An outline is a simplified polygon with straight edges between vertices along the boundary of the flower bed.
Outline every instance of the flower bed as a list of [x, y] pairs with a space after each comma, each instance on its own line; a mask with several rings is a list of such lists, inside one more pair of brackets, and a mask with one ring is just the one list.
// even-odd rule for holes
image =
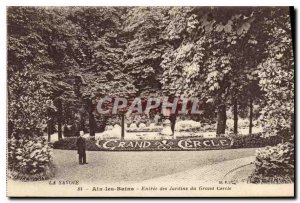
[[[279, 137], [275, 137], [267, 138], [261, 137], [261, 134], [255, 134], [244, 136], [246, 135], [235, 135], [223, 136], [215, 138], [204, 138], [191, 134], [190, 136], [177, 138], [178, 139], [162, 139], [152, 140], [146, 139], [134, 140], [125, 140], [125, 142], [135, 141], [144, 142], [150, 142], [154, 147], [153, 143], [155, 143], [163, 140], [167, 140], [171, 142], [176, 143], [180, 140], [202, 140], [207, 139], [211, 140], [216, 139], [229, 139], [230, 141], [230, 148], [255, 148], [269, 146], [273, 146], [281, 142], [281, 138]], [[70, 138], [66, 138], [56, 142], [55, 141], [53, 145], [55, 149], [77, 150], [76, 149], [76, 137], [72, 137]], [[86, 144], [87, 144], [87, 148], [86, 149], [90, 151], [100, 151], [105, 150], [102, 148], [97, 146], [96, 142], [98, 142], [99, 140], [96, 141], [92, 138], [93, 139], [87, 139]], [[107, 140], [100, 140], [101, 142], [109, 141], [113, 140], [114, 141], [120, 141], [120, 139], [111, 139]], [[137, 150], [134, 147], [129, 149], [133, 150]], [[219, 148], [215, 147], [214, 149], [222, 149], [224, 148]], [[183, 150], [185, 149], [180, 149]]]
[[159, 127], [157, 128], [148, 128], [138, 129], [140, 128], [134, 129], [128, 129], [125, 131], [130, 132], [160, 132], [163, 128], [164, 127]]
[[[151, 140], [95, 140], [97, 141], [91, 139], [86, 142], [87, 144], [86, 149], [90, 151], [166, 151], [189, 150], [204, 150], [223, 149], [230, 148], [230, 140], [227, 138], [194, 138], [192, 139], [173, 139]], [[54, 149], [76, 150], [76, 138], [67, 138], [62, 140], [61, 140], [54, 143]]]

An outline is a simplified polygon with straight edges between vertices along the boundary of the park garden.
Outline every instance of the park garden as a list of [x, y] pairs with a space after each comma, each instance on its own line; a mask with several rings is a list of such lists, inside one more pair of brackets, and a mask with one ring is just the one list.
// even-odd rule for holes
[[[136, 140], [153, 142], [163, 140], [198, 139], [229, 139], [231, 144], [228, 148], [215, 150], [230, 150], [238, 148], [259, 148], [256, 154], [255, 170], [249, 179], [254, 183], [287, 180], [294, 182], [294, 63], [290, 9], [279, 7], [143, 7], [8, 7], [7, 12], [7, 58], [8, 132], [8, 169], [11, 179], [36, 180], [48, 179], [55, 176], [53, 149], [76, 150], [75, 143], [80, 131], [84, 131], [87, 142], [87, 150], [101, 151], [97, 143], [104, 140], [130, 141]], [[122, 111], [117, 114], [98, 114], [97, 101], [105, 96], [130, 98], [151, 98], [164, 97], [197, 98], [202, 105], [201, 114], [160, 113], [154, 110], [147, 114], [133, 113], [129, 115]]]

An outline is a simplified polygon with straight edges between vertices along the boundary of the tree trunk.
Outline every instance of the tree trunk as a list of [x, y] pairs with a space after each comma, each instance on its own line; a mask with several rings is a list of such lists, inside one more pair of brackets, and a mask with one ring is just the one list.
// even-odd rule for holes
[[227, 120], [226, 111], [226, 106], [225, 104], [221, 104], [221, 106], [220, 104], [218, 108], [217, 119], [217, 130], [216, 132], [218, 138], [221, 134], [225, 134], [226, 126], [226, 118]]
[[121, 114], [121, 140], [124, 140], [125, 134], [125, 114]]
[[52, 126], [52, 120], [53, 119], [49, 118], [47, 124], [47, 130], [48, 138], [48, 142], [51, 142]]
[[48, 116], [47, 127], [48, 142], [51, 142], [52, 126], [52, 120], [50, 110], [49, 108], [47, 111]]
[[95, 121], [93, 113], [89, 113], [89, 122], [90, 136], [95, 136]]
[[95, 120], [94, 116], [93, 111], [92, 101], [90, 100], [88, 100], [88, 104], [89, 118], [89, 128], [90, 136], [95, 136]]
[[74, 81], [74, 92], [77, 98], [80, 98], [80, 87], [82, 83], [81, 78], [79, 76], [75, 76]]
[[291, 130], [290, 130], [293, 135], [294, 135], [295, 131], [295, 115], [293, 114], [291, 114]]
[[61, 99], [58, 99], [57, 102], [57, 114], [58, 118], [57, 116], [58, 126], [58, 139], [61, 140], [62, 138], [62, 103]]
[[14, 129], [13, 130], [14, 126], [13, 128], [13, 122], [9, 121], [8, 122], [8, 128], [7, 126], [8, 130], [8, 137], [9, 139], [13, 137], [12, 136]]
[[250, 109], [249, 124], [249, 134], [252, 134], [252, 129], [253, 125], [252, 121], [253, 123], [253, 102], [251, 98], [250, 99]]
[[238, 109], [237, 98], [235, 98], [233, 102], [234, 107], [233, 105], [234, 122], [234, 129], [233, 127], [234, 134], [238, 134]]
[[169, 118], [171, 123], [171, 127], [170, 125], [172, 132], [173, 136], [174, 134], [176, 121], [177, 115], [177, 111], [175, 114], [171, 114]]
[[84, 108], [82, 107], [80, 111], [80, 127], [79, 131], [83, 131], [86, 132], [85, 129], [85, 118], [83, 110], [84, 112]]

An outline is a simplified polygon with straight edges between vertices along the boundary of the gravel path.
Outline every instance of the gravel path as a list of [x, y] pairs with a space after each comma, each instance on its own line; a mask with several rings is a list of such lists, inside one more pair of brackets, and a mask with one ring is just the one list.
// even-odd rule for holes
[[247, 165], [252, 167], [244, 167], [241, 169], [237, 168], [243, 165], [249, 164], [255, 160], [255, 156], [249, 156], [251, 157], [237, 158], [239, 159], [228, 160], [210, 165], [206, 165], [198, 168], [185, 171], [173, 174], [143, 181], [139, 183], [144, 185], [151, 184], [153, 185], [158, 182], [164, 183], [168, 183], [170, 185], [180, 184], [185, 185], [187, 182], [192, 183], [215, 182], [227, 180], [228, 181], [241, 181], [247, 178], [254, 170], [253, 164]]
[[[76, 151], [64, 150], [54, 150], [54, 161], [56, 165], [56, 175], [52, 180], [25, 182], [8, 179], [7, 184], [8, 191], [10, 191], [9, 195], [14, 196], [25, 196], [29, 194], [36, 194], [36, 196], [79, 196], [87, 194], [94, 196], [98, 194], [93, 192], [87, 193], [77, 193], [77, 185], [52, 185], [51, 182], [57, 182], [80, 181], [80, 186], [91, 191], [91, 187], [97, 186], [104, 187], [115, 187], [117, 186], [142, 188], [144, 186], [185, 186], [189, 185], [194, 186], [199, 186], [202, 182], [206, 186], [211, 181], [215, 182], [220, 180], [229, 179], [242, 179], [246, 177], [250, 174], [252, 169], [246, 170], [232, 170], [249, 163], [254, 160], [255, 149], [228, 149], [226, 150], [195, 151], [133, 152], [110, 152], [88, 151], [87, 154], [88, 165], [79, 165]], [[107, 193], [108, 196], [116, 196], [116, 193]], [[153, 195], [150, 191], [144, 195]], [[175, 191], [174, 195], [179, 194]]]
[[174, 174], [202, 167], [213, 164], [235, 159], [253, 156], [256, 149], [231, 149], [227, 150], [195, 151], [177, 151], [161, 152], [157, 151], [149, 152], [99, 152], [87, 151], [87, 160], [89, 164], [85, 165], [78, 165], [78, 163], [76, 151], [62, 150], [54, 150], [54, 161], [57, 168], [56, 177], [53, 179], [74, 180], [79, 180], [82, 182], [105, 183], [132, 182], [137, 182]]

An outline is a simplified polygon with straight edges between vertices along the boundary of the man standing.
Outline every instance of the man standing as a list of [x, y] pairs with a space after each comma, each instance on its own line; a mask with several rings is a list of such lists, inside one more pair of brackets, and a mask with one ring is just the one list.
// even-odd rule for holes
[[89, 164], [86, 161], [86, 141], [84, 137], [83, 138], [84, 132], [82, 131], [80, 131], [80, 135], [79, 138], [78, 138], [76, 143], [78, 151], [79, 157], [79, 163], [80, 165], [87, 164]]

